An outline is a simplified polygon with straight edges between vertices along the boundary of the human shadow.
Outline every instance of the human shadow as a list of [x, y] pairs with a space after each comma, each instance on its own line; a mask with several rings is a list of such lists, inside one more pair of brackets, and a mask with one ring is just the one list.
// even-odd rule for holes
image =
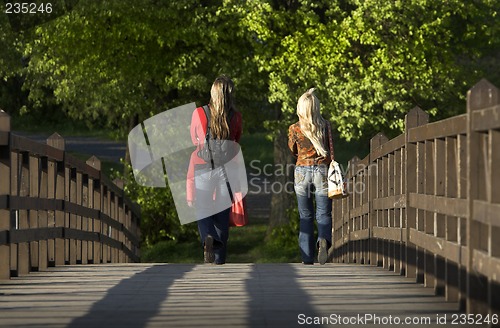
[[[84, 316], [74, 319], [67, 327], [73, 328], [94, 327], [145, 327], [151, 319], [155, 317], [160, 311], [162, 303], [166, 301], [169, 287], [178, 279], [182, 278], [185, 274], [194, 268], [195, 264], [177, 264], [173, 265], [169, 264], [163, 265], [154, 265], [142, 271], [136, 273], [132, 276], [123, 280], [107, 291], [106, 295], [100, 300], [95, 303]], [[103, 284], [107, 283], [103, 280]]]
[[300, 276], [293, 264], [283, 264], [255, 264], [249, 278], [246, 282], [246, 289], [249, 296], [249, 313], [247, 317], [247, 327], [288, 327], [303, 326], [308, 318], [320, 317], [312, 305], [311, 298], [299, 283]]

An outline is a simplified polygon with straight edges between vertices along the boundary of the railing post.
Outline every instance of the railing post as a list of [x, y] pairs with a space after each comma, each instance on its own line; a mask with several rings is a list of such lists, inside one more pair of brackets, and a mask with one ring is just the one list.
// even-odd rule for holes
[[[360, 206], [361, 202], [361, 195], [354, 190], [354, 186], [356, 185], [357, 179], [356, 172], [357, 174], [359, 158], [355, 155], [349, 162], [349, 166], [351, 181], [352, 185], [347, 189], [350, 190], [349, 215], [348, 217], [350, 229], [349, 230], [350, 235], [353, 234], [357, 234], [360, 229], [361, 231], [361, 218], [351, 217], [351, 214], [356, 207]], [[354, 239], [349, 236], [350, 244], [351, 244], [350, 249], [352, 253], [351, 257], [353, 263], [361, 264], [362, 260], [362, 248], [361, 250], [362, 241], [355, 238]]]
[[[101, 212], [102, 200], [102, 185], [100, 177], [101, 167], [101, 161], [97, 157], [93, 156], [86, 161], [86, 164], [90, 166], [99, 171], [99, 179], [93, 179], [89, 181], [89, 207]], [[92, 263], [97, 264], [102, 263], [102, 244], [98, 241], [93, 241], [95, 242], [90, 242], [93, 253], [92, 255]], [[101, 234], [102, 224], [99, 218], [93, 218], [89, 220], [89, 230], [97, 234]]]
[[[30, 172], [29, 165], [29, 160], [30, 156], [29, 152], [21, 152], [19, 155], [19, 160], [18, 165], [20, 169], [20, 176], [18, 176], [18, 196], [23, 197], [28, 197], [29, 195]], [[17, 275], [19, 276], [28, 274], [31, 268], [30, 243], [24, 241], [18, 243], [17, 270]], [[28, 229], [30, 228], [29, 224], [28, 211], [27, 209], [18, 210], [18, 229]]]
[[468, 163], [467, 186], [468, 211], [467, 226], [467, 248], [468, 254], [467, 277], [467, 312], [475, 314], [485, 314], [489, 312], [488, 306], [492, 306], [492, 291], [489, 287], [491, 282], [491, 277], [485, 277], [477, 272], [476, 265], [480, 265], [479, 260], [476, 264], [474, 260], [476, 251], [491, 252], [487, 255], [492, 257], [491, 250], [494, 237], [498, 241], [498, 236], [493, 236], [490, 226], [481, 223], [475, 220], [474, 213], [474, 202], [478, 200], [491, 201], [492, 194], [491, 189], [499, 186], [491, 185], [492, 179], [491, 173], [485, 172], [485, 167], [487, 167], [488, 147], [485, 142], [489, 136], [474, 129], [474, 112], [500, 104], [500, 90], [487, 81], [483, 79], [467, 92], [467, 143]]
[[11, 125], [10, 124], [10, 116], [2, 110], [0, 110], [0, 175], [2, 178], [0, 182], [0, 279], [10, 279], [10, 248], [8, 236], [11, 226], [11, 214], [8, 202], [8, 195], [10, 195], [11, 183], [11, 165], [10, 138]]
[[[126, 207], [124, 199], [124, 192], [121, 196], [120, 194], [117, 199], [117, 212], [116, 219], [121, 225], [121, 227], [125, 228], [125, 209]], [[123, 231], [117, 231], [117, 235], [118, 241], [120, 241], [125, 248], [127, 245], [125, 236]], [[127, 262], [125, 254], [123, 250], [118, 250], [118, 262], [123, 263]], [[116, 179], [113, 181], [115, 185], [123, 191], [124, 187], [124, 181], [121, 179]]]
[[417, 212], [415, 208], [411, 207], [410, 202], [410, 195], [417, 192], [417, 173], [418, 169], [417, 162], [418, 157], [417, 150], [417, 145], [409, 141], [410, 133], [410, 129], [427, 124], [429, 120], [429, 117], [427, 113], [418, 107], [414, 107], [405, 117], [405, 150], [406, 156], [405, 160], [406, 166], [406, 182], [405, 184], [406, 190], [402, 191], [406, 194], [406, 216], [405, 220], [406, 232], [406, 242], [405, 269], [406, 277], [417, 279], [418, 271], [417, 264], [419, 253], [418, 247], [411, 242], [411, 229], [418, 230], [417, 223]]
[[377, 133], [370, 141], [370, 165], [374, 168], [370, 170], [369, 179], [369, 195], [370, 207], [369, 220], [370, 254], [370, 264], [378, 266], [383, 266], [384, 262], [384, 242], [375, 238], [373, 234], [373, 228], [378, 226], [379, 222], [379, 211], [375, 210], [373, 204], [374, 200], [380, 196], [382, 189], [381, 181], [384, 177], [380, 177], [381, 173], [382, 173], [378, 162], [383, 160], [373, 158], [373, 151], [389, 140], [383, 133]]
[[[59, 162], [50, 158], [48, 162], [48, 197], [61, 202], [65, 200], [65, 184], [64, 163], [62, 160]], [[48, 249], [49, 264], [59, 266], [65, 264], [65, 242], [63, 238], [57, 238], [54, 240], [49, 240]], [[65, 224], [65, 213], [61, 210], [55, 210], [49, 217], [48, 227], [57, 227], [63, 229]], [[56, 133], [53, 133], [47, 140], [47, 145], [52, 147], [61, 151], [65, 151], [65, 141], [63, 137]]]
[[[40, 170], [40, 159], [35, 155], [27, 154], [29, 162], [28, 161], [29, 179], [29, 184], [27, 188], [29, 191], [29, 196], [32, 198], [39, 198], [39, 192], [40, 184], [39, 186]], [[30, 241], [30, 266], [29, 271], [39, 271], [40, 269], [39, 265], [40, 259], [40, 247], [41, 241]], [[38, 213], [40, 212], [37, 210], [30, 209], [28, 213], [29, 229], [35, 229], [39, 228]]]

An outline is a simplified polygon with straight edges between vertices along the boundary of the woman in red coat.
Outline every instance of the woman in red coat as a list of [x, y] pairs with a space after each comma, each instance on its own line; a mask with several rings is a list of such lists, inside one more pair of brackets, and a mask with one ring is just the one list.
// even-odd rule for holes
[[[223, 165], [215, 166], [203, 159], [200, 153], [204, 148], [208, 123], [210, 127], [210, 137], [217, 140], [228, 140], [238, 143], [242, 133], [242, 114], [234, 109], [233, 92], [234, 85], [231, 79], [225, 76], [219, 76], [214, 82], [211, 88], [211, 98], [207, 108], [199, 107], [193, 112], [190, 130], [192, 142], [197, 147], [191, 156], [187, 180], [187, 201], [189, 206], [195, 207], [197, 215], [198, 228], [201, 240], [204, 247], [204, 263], [224, 264], [226, 260], [226, 252], [229, 229], [229, 223], [230, 207], [213, 214], [214, 208], [214, 203], [231, 203], [227, 182], [227, 173]], [[208, 114], [210, 122], [206, 119]]]

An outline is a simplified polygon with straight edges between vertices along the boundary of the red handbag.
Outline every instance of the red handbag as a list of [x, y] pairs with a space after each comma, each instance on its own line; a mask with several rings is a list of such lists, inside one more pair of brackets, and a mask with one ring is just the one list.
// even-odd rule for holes
[[248, 213], [246, 209], [246, 198], [243, 197], [241, 192], [236, 192], [234, 195], [234, 200], [231, 208], [229, 226], [244, 226], [248, 224]]

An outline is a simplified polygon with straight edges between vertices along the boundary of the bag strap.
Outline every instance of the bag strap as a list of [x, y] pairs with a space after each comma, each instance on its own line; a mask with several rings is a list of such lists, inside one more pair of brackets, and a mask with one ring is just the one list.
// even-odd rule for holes
[[[203, 108], [207, 121], [207, 129], [206, 138], [209, 138], [210, 128], [210, 122], [211, 112], [209, 107], [207, 106], [209, 105], [205, 105], [201, 107]], [[234, 116], [234, 111], [232, 108], [229, 112], [228, 118], [227, 119], [229, 128], [231, 129], [231, 123], [232, 119]]]
[[328, 138], [329, 140], [330, 156], [332, 161], [334, 161], [334, 153], [333, 140], [331, 126], [329, 121], [327, 121]]
[[222, 166], [221, 166], [224, 179], [225, 180], [228, 191], [231, 201], [231, 203], [234, 203], [234, 197], [231, 186], [230, 185], [227, 174], [226, 170], [223, 164]]

